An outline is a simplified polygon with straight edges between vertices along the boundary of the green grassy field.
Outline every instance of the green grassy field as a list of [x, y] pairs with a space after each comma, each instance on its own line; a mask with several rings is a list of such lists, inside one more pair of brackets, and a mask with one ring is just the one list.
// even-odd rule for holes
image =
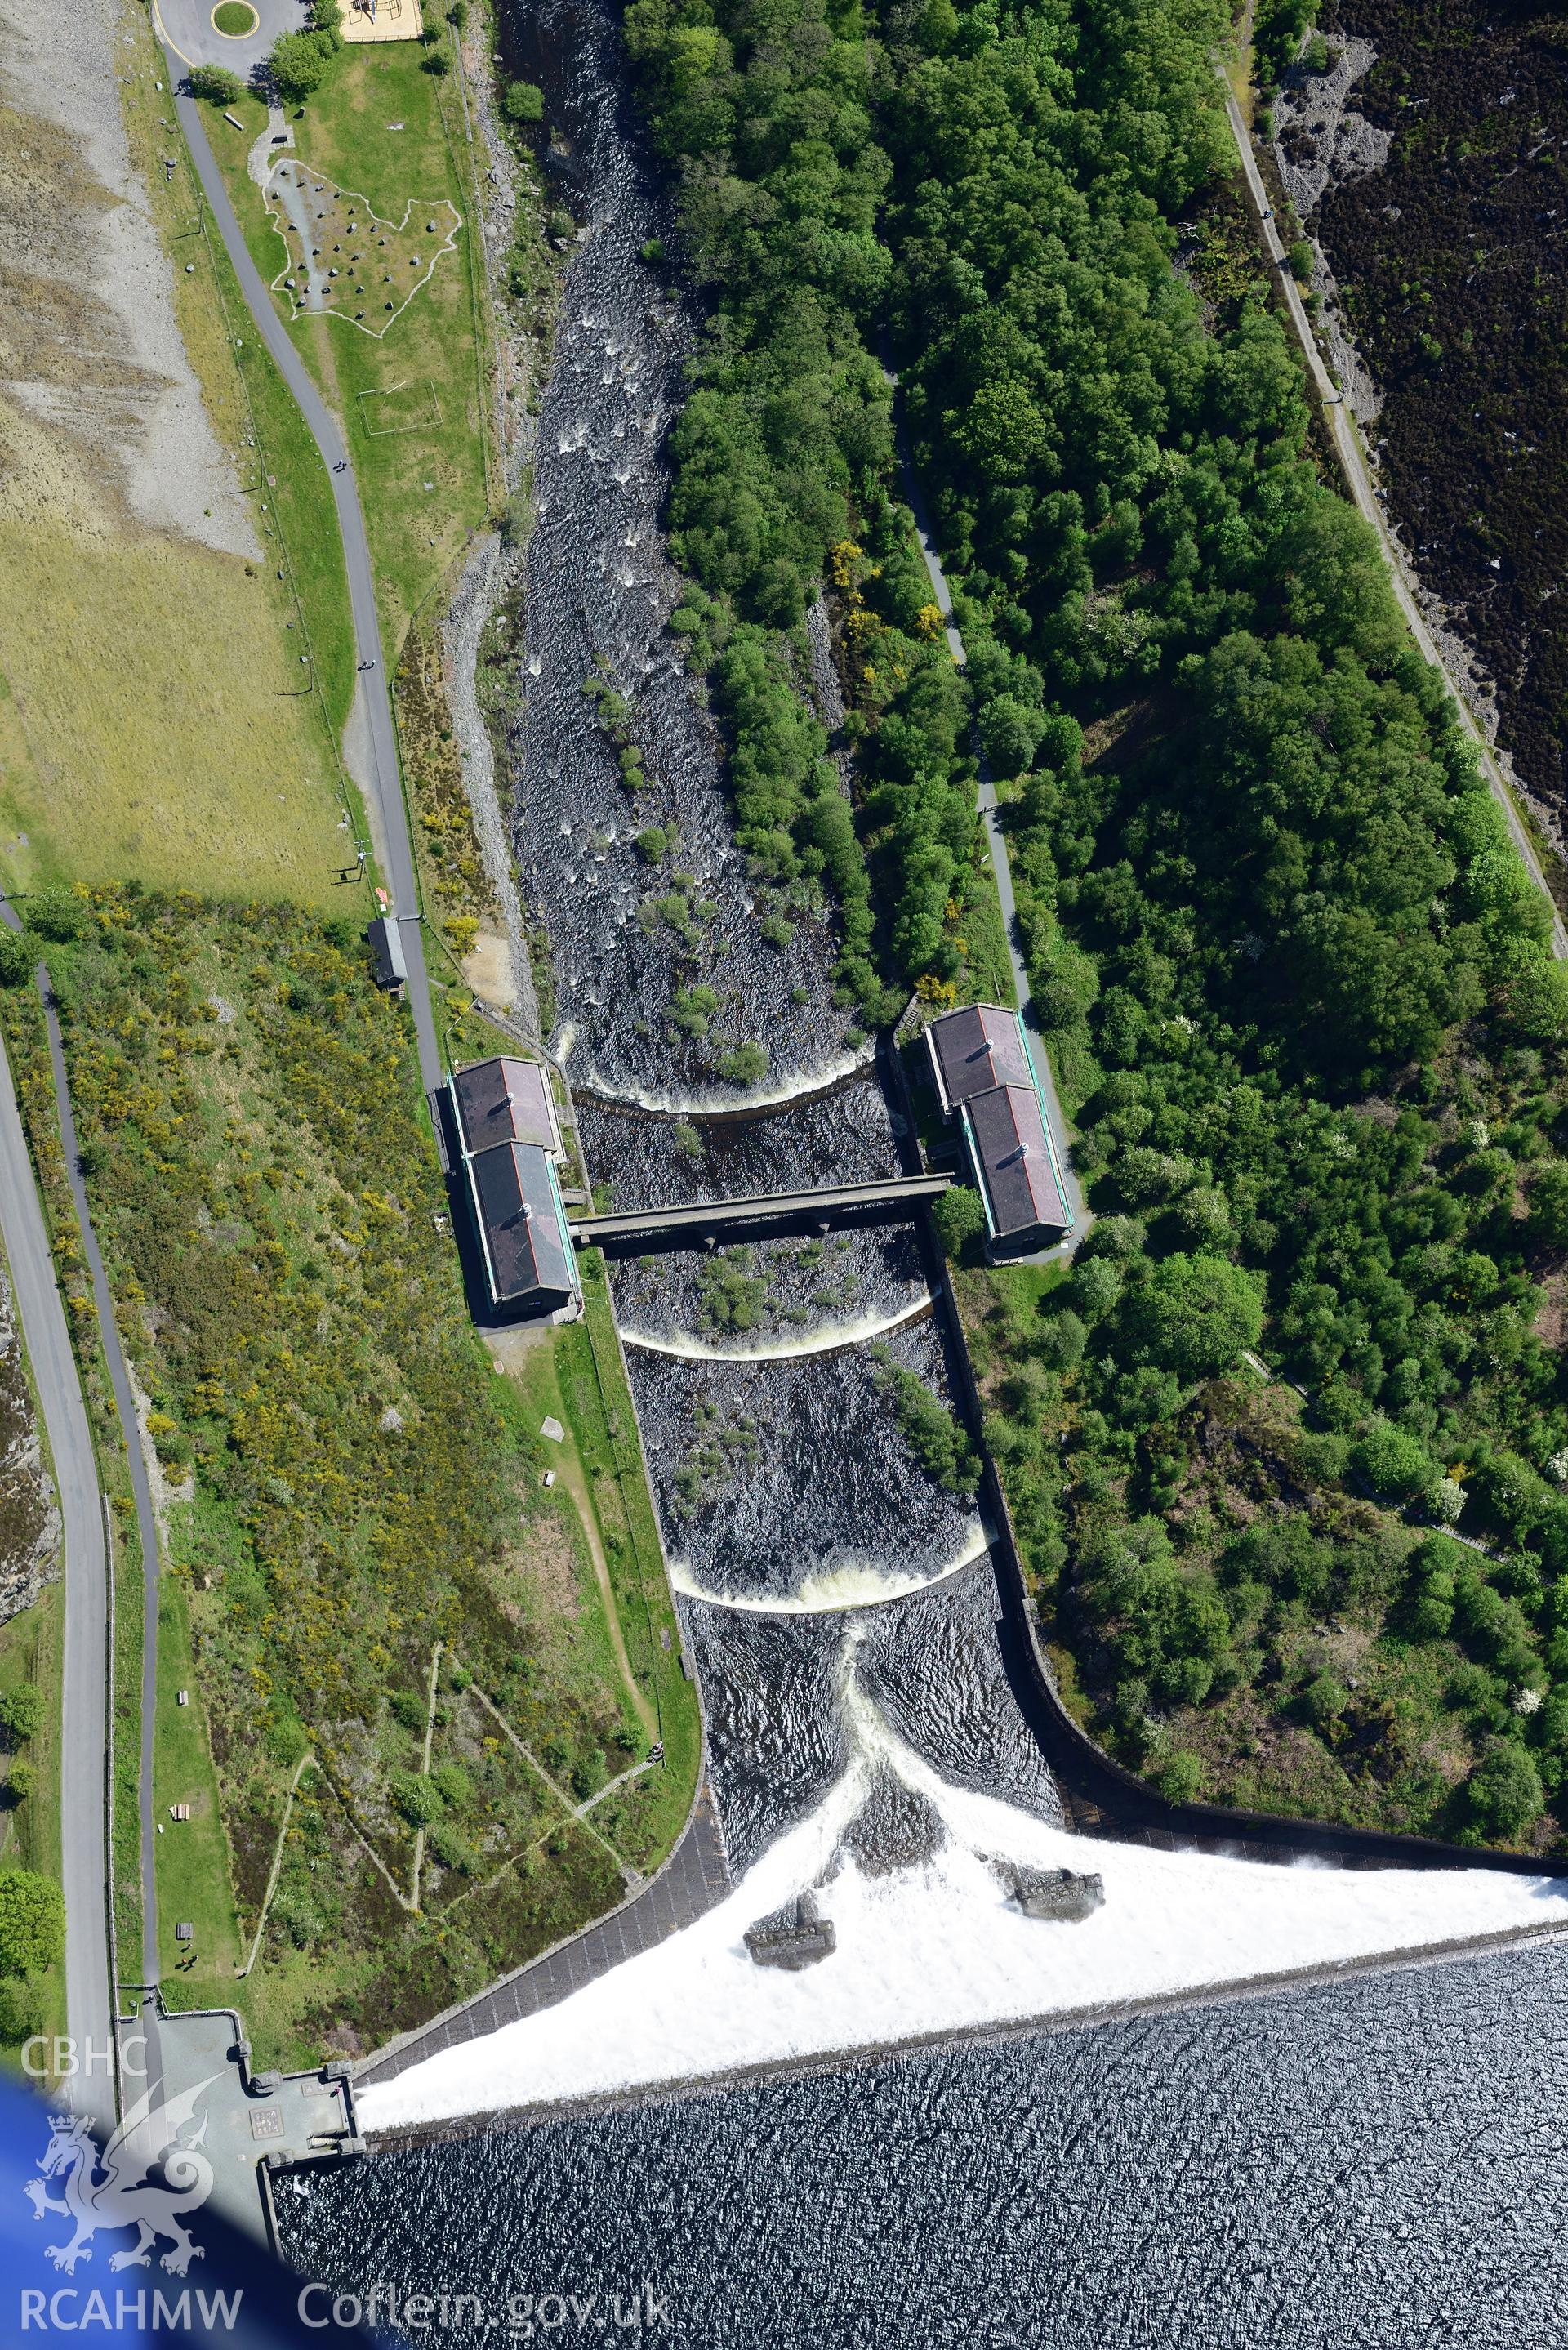
[[[345, 317], [313, 316], [296, 320], [290, 330], [348, 433], [366, 515], [387, 659], [395, 659], [410, 619], [433, 592], [489, 507], [486, 336], [470, 165], [457, 88], [420, 69], [423, 50], [408, 44], [350, 50], [294, 125], [297, 153], [338, 187], [365, 197], [380, 219], [400, 224], [410, 206], [445, 200], [462, 219], [455, 248], [379, 338]], [[250, 144], [266, 119], [260, 102], [248, 97], [229, 110], [246, 127], [236, 132], [219, 109], [205, 110], [209, 132], [253, 255], [269, 283], [286, 266], [286, 250], [244, 168]]]
[[[176, 308], [219, 435], [242, 464], [265, 556], [250, 564], [113, 527], [74, 479], [43, 526], [0, 485], [0, 553], [12, 523], [25, 610], [0, 629], [0, 849], [16, 884], [63, 877], [99, 890], [78, 941], [50, 948], [100, 1237], [167, 1471], [194, 1471], [194, 1499], [169, 1505], [170, 1561], [161, 1594], [154, 1791], [161, 1966], [174, 2003], [243, 2002], [260, 2053], [291, 2062], [374, 2044], [590, 1921], [664, 1856], [691, 1807], [701, 1745], [598, 1261], [588, 1268], [589, 1321], [547, 1339], [516, 1378], [501, 1379], [469, 1322], [411, 1066], [407, 1014], [370, 991], [355, 935], [364, 910], [331, 879], [348, 856], [335, 738], [353, 695], [353, 647], [329, 483], [293, 402], [262, 349], [187, 171], [155, 187], [158, 221], [177, 245]], [[385, 639], [392, 648], [487, 510], [483, 295], [469, 243], [472, 204], [458, 99], [404, 51], [351, 54], [299, 128], [306, 159], [399, 219], [408, 198], [453, 202], [465, 228], [382, 343], [328, 318], [298, 328], [319, 380], [343, 411], [366, 500]], [[142, 1565], [65, 1176], [36, 999], [16, 990], [4, 1011], [113, 1513], [116, 1567], [114, 1866], [121, 1980], [140, 1975], [139, 1750]], [[213, 135], [269, 277], [283, 254], [242, 171], [245, 144], [217, 115]], [[455, 1049], [495, 1048], [453, 962], [441, 1007]], [[170, 143], [140, 71], [126, 100], [144, 165]], [[562, 1457], [537, 1432], [547, 1409], [569, 1430]], [[0, 1641], [0, 1684], [32, 1635]], [[177, 1921], [192, 1924], [195, 1964], [182, 1970]], [[444, 774], [421, 809], [449, 814]]]
[[[622, 1897], [628, 1870], [655, 1866], [683, 1822], [696, 1778], [698, 1731], [608, 1322], [542, 1341], [579, 1474], [548, 1492], [538, 1396], [496, 1372], [467, 1315], [441, 1184], [423, 1142], [407, 1012], [375, 993], [349, 925], [327, 931], [298, 914], [100, 892], [85, 936], [51, 952], [98, 1227], [167, 1474], [194, 1471], [194, 1500], [170, 1505], [171, 1572], [162, 1597], [156, 1790], [161, 1957], [174, 1998], [225, 1996], [260, 1916], [296, 1767], [307, 1752], [255, 1971], [239, 1988], [259, 2049], [291, 2061], [374, 2045], [582, 1926]], [[63, 1178], [34, 997], [15, 990], [6, 1000], [24, 1106], [53, 1208], [68, 1300], [86, 1294], [59, 1207]], [[118, 1867], [133, 1888], [139, 1568], [130, 1544], [120, 1557]], [[438, 1643], [443, 1657], [427, 1780], [425, 1692]], [[195, 1925], [196, 1969], [173, 1973], [179, 1918]], [[135, 1918], [121, 1906], [122, 1974], [134, 1966]], [[663, 1769], [639, 1771], [655, 1731], [667, 1744]], [[90, 1315], [76, 1307], [94, 1399]], [[591, 1311], [607, 1316], [600, 1273], [590, 1274]]]
[[[171, 255], [174, 311], [217, 438], [231, 455], [260, 547], [252, 562], [140, 524], [81, 447], [16, 406], [0, 412], [0, 554], [8, 590], [0, 600], [0, 876], [19, 890], [48, 879], [125, 879], [327, 903], [343, 847], [337, 755], [329, 715], [345, 710], [353, 671], [346, 633], [346, 594], [326, 481], [259, 346], [233, 327], [234, 283], [204, 235], [188, 170], [166, 175], [159, 161], [171, 146], [149, 72], [138, 69], [123, 84], [131, 151], [146, 186], [146, 205]], [[79, 197], [48, 126], [16, 116], [36, 176], [36, 201], [67, 210]], [[87, 309], [46, 322], [44, 364], [68, 374], [75, 337], [94, 331]], [[151, 64], [150, 32], [128, 33], [127, 63]], [[298, 655], [307, 643], [324, 670], [321, 695]]]
[[[59, 1698], [64, 1590], [58, 1580], [47, 1586], [36, 1600], [0, 1627], [0, 1694], [7, 1695], [30, 1683], [44, 1699], [44, 1720], [21, 1752], [31, 1775], [29, 1791], [20, 1802], [7, 1797], [0, 1815], [0, 1868], [23, 1867], [58, 1880], [61, 1866]], [[66, 2029], [64, 1958], [30, 1983], [30, 2023], [50, 2036]], [[0, 2058], [8, 2069], [20, 2061], [17, 2046], [0, 2043]]]
[[[157, 1724], [154, 1749], [154, 1804], [160, 1970], [171, 2004], [203, 2006], [232, 2001], [242, 1950], [201, 1683], [192, 1652], [189, 1595], [182, 1576], [165, 1573], [160, 1586]], [[183, 1920], [194, 1929], [189, 1945], [178, 1942], [175, 1926]], [[185, 1804], [192, 1808], [188, 1822], [171, 1819], [171, 1806]], [[188, 1703], [179, 1704], [179, 1691], [186, 1691]]]
[[701, 1727], [694, 1689], [680, 1669], [680, 1638], [643, 1469], [630, 1397], [614, 1333], [602, 1255], [587, 1251], [583, 1261], [585, 1319], [526, 1351], [515, 1374], [533, 1427], [548, 1412], [563, 1422], [568, 1437], [552, 1460], [582, 1524], [584, 1540], [603, 1559], [619, 1640], [607, 1627], [603, 1669], [615, 1674], [631, 1702], [627, 1722], [659, 1738], [666, 1747], [663, 1771], [604, 1806], [617, 1846], [643, 1867], [678, 1835], [694, 1796], [701, 1757]]

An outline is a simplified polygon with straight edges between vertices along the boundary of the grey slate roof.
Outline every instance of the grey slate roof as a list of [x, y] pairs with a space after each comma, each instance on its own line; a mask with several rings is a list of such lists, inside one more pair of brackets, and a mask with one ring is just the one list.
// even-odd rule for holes
[[535, 1145], [508, 1142], [469, 1159], [468, 1170], [484, 1241], [493, 1291], [497, 1304], [523, 1299], [543, 1291], [568, 1295], [576, 1288], [576, 1272], [551, 1163], [545, 1151]]
[[547, 1071], [539, 1064], [510, 1056], [498, 1056], [458, 1069], [452, 1081], [466, 1151], [475, 1156], [505, 1142], [526, 1143], [559, 1154], [561, 1144]]
[[930, 1024], [927, 1033], [944, 1110], [950, 1114], [976, 1095], [1004, 1086], [1033, 1087], [1034, 1080], [1016, 1014], [997, 1005], [967, 1006], [943, 1014]]
[[399, 922], [393, 917], [378, 917], [369, 922], [366, 935], [371, 949], [375, 983], [380, 988], [391, 988], [406, 983], [408, 973]]
[[1047, 1143], [1039, 1095], [1032, 1085], [998, 1087], [971, 1099], [966, 1106], [966, 1122], [976, 1174], [985, 1198], [993, 1236], [1003, 1237], [1041, 1226], [1065, 1231], [1071, 1219], [1058, 1184]]

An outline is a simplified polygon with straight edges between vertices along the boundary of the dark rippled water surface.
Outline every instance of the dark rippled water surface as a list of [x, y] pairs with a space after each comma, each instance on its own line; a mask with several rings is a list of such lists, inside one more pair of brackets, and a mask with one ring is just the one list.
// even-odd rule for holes
[[[1292, 2350], [1553, 2344], [1568, 2308], [1568, 2257], [1557, 2248], [1568, 2101], [1568, 1953], [1521, 1954], [781, 2084], [370, 2159], [283, 2186], [279, 2223], [295, 2263], [341, 2290], [477, 2297], [437, 2338], [461, 2343], [637, 2338], [602, 2322], [652, 2284], [642, 2338], [750, 2350], [923, 2350], [923, 2345]], [[761, 943], [711, 717], [664, 625], [678, 590], [660, 538], [669, 427], [700, 323], [693, 307], [639, 255], [669, 221], [626, 136], [616, 12], [607, 0], [535, 0], [507, 19], [507, 65], [543, 84], [566, 148], [551, 166], [589, 234], [573, 259], [540, 425], [519, 716], [510, 743], [519, 873], [550, 939], [559, 1016], [554, 1042], [576, 1085], [589, 1169], [622, 1206], [747, 1194], [891, 1173], [902, 1136], [831, 998], [832, 931], [809, 915], [781, 951]], [[763, 1611], [837, 1565], [931, 1575], [961, 1555], [974, 1518], [916, 1466], [867, 1341], [824, 1355], [734, 1365], [633, 1345], [628, 1357], [669, 1547], [700, 1584], [753, 1606], [680, 1603], [706, 1708], [711, 1784], [739, 1870], [859, 1767], [865, 1791], [837, 1866], [915, 1866], [946, 1832], [922, 1769], [1054, 1819], [1058, 1796], [1008, 1686], [989, 1559], [887, 1604], [830, 1613]], [[621, 1324], [663, 1345], [779, 1341], [902, 1316], [926, 1301], [919, 1253], [910, 1230], [754, 1249], [742, 1261], [689, 1252], [614, 1268]], [[751, 1110], [711, 1067], [714, 1040], [760, 1042], [784, 1107]], [[943, 1398], [951, 1390], [940, 1324], [927, 1317], [888, 1332], [888, 1352]], [[585, 680], [624, 696], [649, 785], [628, 795]], [[711, 1040], [671, 1034], [672, 993], [700, 983], [716, 996]], [[673, 857], [650, 868], [635, 845], [650, 824], [676, 834]], [[819, 613], [812, 642], [825, 707], [833, 686]], [[658, 908], [680, 870], [701, 910]]]
[[[1497, 1957], [888, 2065], [374, 2159], [317, 2178], [307, 2199], [282, 2199], [290, 2254], [306, 2272], [361, 2288], [377, 2279], [472, 2291], [495, 2313], [507, 2296], [630, 2292], [647, 2276], [669, 2295], [670, 2338], [715, 2350], [1547, 2350], [1568, 2318], [1568, 2250], [1562, 2227], [1568, 2160], [1568, 1953], [1553, 1949]], [[489, 2341], [494, 2331], [472, 2325], [447, 2338]]]
[[[1568, 2318], [1568, 2255], [1560, 2245], [1568, 2116], [1568, 1951], [1504, 1956], [768, 2085], [373, 2158], [279, 2183], [279, 2226], [296, 2265], [347, 2293], [444, 2295], [450, 2318], [410, 2342], [679, 2340], [711, 2350], [1146, 2350], [1545, 2349]], [[857, 1051], [831, 1002], [832, 934], [807, 918], [781, 951], [760, 942], [711, 719], [664, 627], [677, 590], [660, 540], [670, 424], [699, 319], [640, 250], [669, 224], [621, 120], [617, 15], [607, 0], [535, 0], [506, 20], [507, 65], [542, 84], [568, 148], [553, 167], [590, 234], [572, 262], [539, 434], [520, 716], [510, 744], [523, 888], [549, 932], [560, 1014], [555, 1042], [577, 1086], [589, 1169], [623, 1206], [719, 1197], [889, 1173], [900, 1139], [873, 1073], [845, 1076]], [[867, 1767], [841, 1866], [914, 1866], [945, 1831], [920, 1769], [1054, 1818], [1057, 1794], [1009, 1690], [989, 1559], [903, 1598], [836, 1614], [680, 1602], [683, 1633], [705, 1696], [711, 1782], [737, 1870], [816, 1805], [850, 1765]], [[706, 1587], [777, 1603], [836, 1564], [930, 1575], [959, 1554], [972, 1515], [916, 1467], [866, 1343], [806, 1360], [715, 1365], [633, 1345], [628, 1357], [670, 1547]], [[747, 1254], [768, 1295], [748, 1315], [753, 1335], [775, 1338], [919, 1306], [925, 1288], [909, 1232]], [[617, 1313], [647, 1336], [711, 1343], [723, 1335], [715, 1276], [742, 1267], [691, 1253], [615, 1268]], [[750, 1117], [667, 1016], [674, 989], [712, 987], [715, 1035], [765, 1046], [769, 1085], [811, 1097]], [[629, 795], [584, 681], [598, 676], [625, 698], [649, 785]], [[665, 827], [704, 911], [672, 923], [635, 835]], [[943, 1397], [950, 1388], [937, 1323], [915, 1320], [888, 1336], [889, 1353]], [[812, 641], [825, 704], [832, 696], [819, 613]]]
[[[592, 0], [543, 0], [511, 14], [507, 40], [515, 61], [545, 85], [558, 140], [549, 168], [588, 233], [566, 275], [551, 374], [541, 409], [534, 476], [537, 517], [529, 547], [524, 710], [514, 743], [519, 789], [518, 864], [525, 895], [549, 929], [562, 1012], [556, 1041], [576, 1083], [650, 1098], [724, 1096], [702, 1050], [669, 1031], [665, 1012], [676, 988], [700, 983], [717, 995], [713, 1038], [760, 1045], [775, 1074], [843, 1065], [845, 1020], [828, 1000], [833, 943], [826, 920], [804, 920], [783, 950], [760, 943], [750, 885], [731, 830], [720, 743], [703, 699], [664, 627], [680, 588], [664, 552], [659, 516], [670, 482], [664, 440], [683, 392], [683, 366], [700, 326], [691, 303], [639, 257], [644, 244], [670, 230], [661, 202], [628, 142], [619, 89], [618, 11]], [[646, 788], [628, 792], [587, 681], [608, 685], [630, 709], [629, 734], [643, 756]], [[703, 911], [679, 929], [655, 910], [679, 872]], [[650, 869], [634, 844], [651, 827], [674, 835], [668, 864]]]
[[[915, 1234], [910, 1226], [888, 1226], [837, 1232], [826, 1240], [781, 1239], [726, 1248], [715, 1263], [700, 1251], [663, 1251], [656, 1255], [615, 1260], [611, 1274], [617, 1313], [625, 1337], [665, 1343], [685, 1342], [712, 1354], [753, 1354], [763, 1349], [818, 1345], [861, 1326], [913, 1317], [931, 1303]], [[730, 1327], [722, 1278], [735, 1267], [750, 1285], [744, 1327]]]
[[956, 1564], [979, 1530], [974, 1503], [944, 1492], [919, 1466], [888, 1412], [885, 1364], [917, 1372], [933, 1392], [945, 1392], [940, 1334], [929, 1319], [890, 1332], [877, 1355], [863, 1346], [829, 1359], [784, 1357], [772, 1362], [704, 1364], [639, 1350], [631, 1357], [637, 1404], [671, 1561], [678, 1578], [735, 1599], [793, 1596], [813, 1579], [859, 1565], [887, 1579], [935, 1576]]
[[899, 1739], [947, 1782], [1002, 1797], [1039, 1817], [1060, 1819], [1060, 1797], [1008, 1686], [997, 1637], [998, 1596], [988, 1556], [931, 1587], [854, 1613], [777, 1614], [680, 1601], [682, 1627], [707, 1696], [707, 1752], [733, 1866], [743, 1870], [771, 1841], [818, 1805], [848, 1762], [852, 1743], [839, 1693], [848, 1674]]
[[[509, 743], [520, 874], [549, 937], [559, 1011], [555, 1043], [573, 1081], [587, 1162], [621, 1206], [742, 1196], [882, 1178], [898, 1171], [900, 1121], [832, 1002], [833, 937], [826, 920], [805, 919], [782, 951], [760, 942], [711, 716], [665, 626], [679, 585], [665, 556], [659, 516], [670, 482], [666, 438], [700, 323], [691, 301], [639, 256], [669, 222], [625, 120], [617, 16], [604, 0], [541, 0], [508, 22], [509, 63], [541, 78], [558, 138], [549, 164], [587, 232], [567, 275], [538, 441], [519, 712]], [[936, 1321], [908, 1318], [928, 1301], [913, 1229], [766, 1245], [711, 1258], [693, 1250], [616, 1264], [613, 1289], [622, 1327], [682, 1348], [628, 1347], [628, 1367], [669, 1554], [684, 1581], [738, 1600], [792, 1599], [812, 1580], [855, 1567], [901, 1583], [942, 1573], [972, 1548], [980, 1527], [972, 1505], [941, 1490], [910, 1452], [874, 1342], [946, 1401], [951, 1379]], [[714, 1034], [763, 1042], [778, 1101], [747, 1102], [663, 1016], [673, 989], [699, 983], [715, 992]], [[684, 930], [655, 911], [670, 874], [651, 869], [636, 848], [638, 827], [655, 823], [678, 834], [677, 864], [711, 912]], [[628, 795], [586, 683], [600, 678], [623, 697], [649, 783]], [[727, 1336], [774, 1346], [775, 1360], [714, 1361]], [[834, 1745], [832, 1721], [799, 1726], [808, 1755]], [[715, 1274], [745, 1274], [745, 1310], [714, 1293]], [[724, 1712], [727, 1693], [709, 1682], [709, 1704]]]
[[874, 1067], [854, 1072], [817, 1095], [806, 1094], [784, 1105], [763, 1110], [687, 1118], [658, 1117], [579, 1095], [578, 1112], [585, 1148], [596, 1167], [613, 1168], [614, 1201], [622, 1207], [642, 1207], [792, 1191], [830, 1180], [841, 1183], [869, 1181], [898, 1172], [894, 1125]]

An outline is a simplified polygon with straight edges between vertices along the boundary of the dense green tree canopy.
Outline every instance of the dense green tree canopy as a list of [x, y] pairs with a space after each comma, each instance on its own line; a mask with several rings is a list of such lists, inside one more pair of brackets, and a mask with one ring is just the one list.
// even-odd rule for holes
[[1173, 1253], [1159, 1263], [1145, 1282], [1130, 1294], [1124, 1315], [1126, 1341], [1134, 1360], [1141, 1354], [1187, 1382], [1231, 1368], [1243, 1348], [1255, 1347], [1262, 1335], [1262, 1307], [1257, 1279], [1220, 1256]]
[[[1101, 1727], [1158, 1769], [1160, 1712], [1218, 1701], [1314, 1607], [1365, 1596], [1421, 1638], [1453, 1643], [1452, 1705], [1479, 1742], [1469, 1794], [1423, 1785], [1424, 1817], [1508, 1835], [1529, 1805], [1514, 1751], [1553, 1793], [1568, 1757], [1568, 1701], [1525, 1675], [1568, 1674], [1568, 1409], [1558, 1288], [1568, 1277], [1568, 975], [1548, 954], [1549, 921], [1435, 674], [1414, 651], [1374, 540], [1314, 452], [1300, 361], [1227, 180], [1235, 168], [1215, 66], [1231, 15], [1207, 0], [631, 0], [627, 32], [656, 141], [676, 181], [686, 253], [711, 303], [673, 442], [672, 543], [688, 581], [673, 619], [729, 730], [741, 837], [764, 899], [828, 888], [843, 910], [842, 985], [872, 1016], [964, 984], [981, 763], [1000, 783], [1033, 999], [1079, 1130], [1078, 1162], [1099, 1222], [1070, 1279], [1023, 1334], [991, 1425], [1023, 1525], [1106, 1700]], [[1293, 1475], [1480, 1530], [1516, 1563], [1484, 1575], [1441, 1559], [1417, 1572], [1367, 1534], [1260, 1533], [1251, 1553], [1179, 1555], [1159, 1533], [1191, 1450], [1194, 1390], [1261, 1343], [1310, 1393], [1316, 1423]], [[856, 753], [852, 805], [801, 696], [803, 613], [826, 590]], [[915, 537], [886, 365], [898, 374], [898, 422], [942, 552], [968, 661], [954, 669]], [[1319, 1659], [1290, 1700], [1293, 1722], [1333, 1747], [1358, 1701], [1341, 1671]], [[1306, 24], [1295, 0], [1269, 0], [1256, 21], [1265, 71], [1277, 74]]]
[[54, 1963], [64, 1946], [65, 1915], [61, 1889], [56, 1882], [26, 1868], [0, 1869], [0, 1977], [19, 1977], [39, 1972]]

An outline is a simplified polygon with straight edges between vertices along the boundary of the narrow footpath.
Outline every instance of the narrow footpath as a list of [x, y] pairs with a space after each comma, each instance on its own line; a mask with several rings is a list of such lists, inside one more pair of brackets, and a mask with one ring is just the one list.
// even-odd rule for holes
[[[142, 1922], [141, 1980], [149, 1985], [159, 1981], [159, 1959], [153, 1772], [157, 1706], [157, 1664], [160, 1562], [157, 1523], [141, 1442], [140, 1428], [104, 1263], [91, 1219], [81, 1170], [58, 1014], [45, 966], [39, 965], [39, 983], [44, 999], [59, 1129], [85, 1260], [88, 1268], [100, 1342], [109, 1375], [133, 1494], [143, 1570], [142, 1658], [140, 1700], [140, 1810]], [[104, 1711], [106, 1674], [111, 1676], [105, 1646], [100, 1647], [99, 1712]], [[105, 1801], [100, 1792], [98, 1807], [101, 1817]]]
[[1241, 165], [1255, 224], [1279, 281], [1291, 321], [1321, 405], [1350, 497], [1377, 535], [1396, 598], [1422, 654], [1440, 674], [1463, 725], [1478, 750], [1489, 785], [1503, 813], [1517, 849], [1552, 910], [1552, 951], [1558, 959], [1568, 958], [1568, 931], [1547, 887], [1540, 861], [1502, 771], [1483, 732], [1430, 633], [1415, 596], [1400, 548], [1376, 494], [1356, 422], [1342, 394], [1335, 390], [1312, 328], [1258, 166], [1250, 132], [1232, 88], [1221, 70], [1228, 118]]
[[369, 787], [394, 914], [400, 924], [408, 975], [408, 994], [415, 1025], [422, 1085], [428, 1097], [441, 1084], [443, 1070], [434, 1028], [423, 946], [421, 910], [364, 520], [352, 463], [341, 430], [317, 388], [249, 253], [211, 148], [197, 102], [180, 89], [184, 68], [177, 51], [164, 47], [175, 104], [197, 177], [256, 328], [296, 402], [328, 473], [346, 558], [360, 694], [367, 721]]
[[[1064, 1246], [1070, 1253], [1083, 1240], [1096, 1219], [1086, 1203], [1072, 1157], [1069, 1130], [1033, 1000], [1032, 988], [1022, 951], [1015, 897], [995, 785], [982, 766], [977, 806], [985, 827], [989, 852], [999, 899], [1017, 1004], [1027, 1035], [1073, 1220], [1073, 1232]], [[897, 424], [896, 443], [904, 494], [914, 516], [917, 537], [941, 618], [950, 651], [958, 667], [964, 667], [967, 655], [953, 614], [952, 600], [929, 526], [929, 517], [901, 426]], [[884, 372], [897, 395], [897, 376], [884, 366]]]

